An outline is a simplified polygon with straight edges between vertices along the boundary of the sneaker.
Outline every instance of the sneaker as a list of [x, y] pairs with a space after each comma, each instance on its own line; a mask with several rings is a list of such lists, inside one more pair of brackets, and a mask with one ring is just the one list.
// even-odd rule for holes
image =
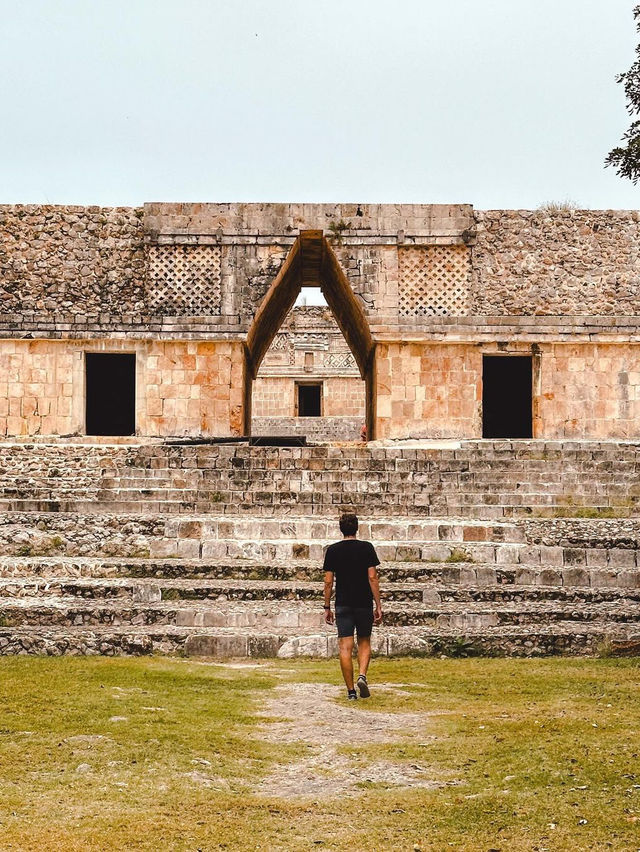
[[355, 689], [351, 690], [348, 690], [348, 694], [347, 696], [348, 700], [357, 700], [358, 696]]
[[370, 697], [370, 691], [368, 687], [367, 680], [365, 675], [360, 675], [357, 680], [356, 685], [360, 693], [360, 698], [366, 698]]

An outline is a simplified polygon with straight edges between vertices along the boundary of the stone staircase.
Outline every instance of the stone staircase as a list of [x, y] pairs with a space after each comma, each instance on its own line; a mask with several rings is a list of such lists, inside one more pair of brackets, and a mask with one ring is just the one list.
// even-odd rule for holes
[[360, 536], [374, 541], [380, 558], [385, 624], [374, 632], [374, 648], [379, 654], [584, 654], [640, 649], [640, 521], [636, 510], [640, 448], [629, 444], [552, 445], [534, 442], [470, 442], [457, 449], [415, 449], [347, 447], [270, 448], [64, 445], [4, 446], [0, 451], [0, 499], [6, 509], [0, 518], [0, 654], [107, 654], [164, 652], [221, 656], [324, 656], [336, 653], [335, 631], [322, 622], [322, 559], [325, 546], [338, 537], [338, 512], [353, 507], [362, 515]]

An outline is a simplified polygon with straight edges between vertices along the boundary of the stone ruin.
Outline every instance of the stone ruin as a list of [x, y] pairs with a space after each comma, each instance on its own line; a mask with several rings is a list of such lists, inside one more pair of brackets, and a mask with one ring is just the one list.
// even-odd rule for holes
[[[323, 626], [320, 582], [323, 547], [338, 536], [337, 517], [345, 509], [358, 511], [381, 556], [386, 625], [375, 638], [378, 654], [451, 653], [547, 654], [637, 650], [640, 590], [639, 533], [640, 479], [640, 214], [634, 211], [477, 211], [467, 205], [149, 204], [139, 208], [0, 206], [0, 653], [145, 653], [163, 651], [215, 655], [325, 655], [335, 652], [334, 633]], [[293, 308], [304, 287], [321, 287], [327, 309]], [[289, 436], [291, 446], [256, 446], [272, 435]]]

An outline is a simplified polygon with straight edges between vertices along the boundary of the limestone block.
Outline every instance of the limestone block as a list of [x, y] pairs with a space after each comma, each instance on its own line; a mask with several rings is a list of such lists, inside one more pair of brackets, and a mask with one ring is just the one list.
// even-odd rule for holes
[[562, 585], [566, 587], [588, 587], [590, 584], [590, 576], [589, 572], [586, 568], [578, 567], [573, 567], [571, 568], [566, 568], [562, 570]]
[[541, 551], [539, 546], [522, 546], [519, 551], [521, 564], [536, 565], [541, 565]]
[[200, 540], [184, 539], [185, 540], [178, 540], [177, 545], [177, 553], [179, 557], [189, 559], [196, 559], [200, 557]]
[[432, 643], [428, 640], [418, 635], [396, 634], [391, 633], [388, 637], [388, 647], [387, 651], [389, 655], [397, 656], [414, 655], [426, 656], [432, 654]]
[[585, 549], [581, 548], [564, 548], [563, 551], [564, 564], [568, 566], [581, 565], [587, 565], [587, 558]]
[[162, 600], [161, 589], [159, 585], [147, 583], [134, 583], [133, 587], [132, 598], [135, 603], [155, 603]]
[[438, 537], [438, 525], [436, 524], [423, 522], [419, 524], [409, 524], [407, 527], [407, 539], [412, 540], [436, 540]]
[[421, 557], [422, 561], [439, 561], [444, 562], [451, 555], [451, 547], [445, 544], [433, 543], [428, 543], [423, 546], [421, 550]]
[[497, 580], [497, 573], [495, 569], [488, 566], [479, 565], [476, 569], [476, 581], [479, 586], [487, 586], [496, 584]]
[[590, 570], [590, 585], [595, 588], [602, 588], [617, 587], [619, 583], [619, 577], [618, 572], [614, 570], [598, 569]]
[[223, 658], [247, 656], [248, 648], [247, 637], [240, 635], [196, 635], [188, 636], [185, 645], [185, 653], [189, 656], [206, 656]]
[[546, 567], [562, 567], [564, 564], [564, 555], [562, 547], [552, 546], [544, 546], [540, 546], [540, 560], [542, 565]]
[[202, 523], [197, 521], [183, 521], [178, 524], [177, 536], [182, 539], [200, 539], [202, 535]]
[[515, 574], [514, 581], [516, 585], [536, 585], [539, 571], [529, 567], [520, 567], [516, 569]]
[[635, 589], [640, 588], [640, 570], [624, 570], [619, 573], [618, 580], [620, 586], [624, 588], [630, 588]]
[[420, 560], [421, 554], [421, 549], [419, 545], [400, 545], [396, 548], [395, 557], [395, 561], [416, 561]]
[[149, 549], [151, 558], [159, 558], [176, 557], [178, 554], [178, 545], [177, 541], [157, 538], [150, 541]]
[[630, 549], [612, 548], [608, 550], [608, 563], [610, 567], [619, 569], [622, 568], [636, 568], [636, 551]]
[[258, 657], [271, 658], [276, 657], [280, 644], [280, 638], [276, 635], [271, 635], [261, 636], [249, 635], [247, 639], [248, 647], [248, 655], [251, 657]]
[[328, 652], [327, 637], [323, 635], [314, 635], [312, 636], [303, 636], [291, 638], [283, 643], [279, 649], [277, 654], [278, 658], [290, 658], [300, 656], [305, 656], [325, 658], [328, 656]]
[[284, 609], [276, 612], [271, 620], [274, 626], [281, 628], [309, 626], [316, 626], [320, 627], [322, 623], [321, 618], [322, 612], [315, 614], [317, 618], [309, 620], [317, 622], [314, 624], [301, 624], [301, 614], [297, 609], [285, 610]]
[[176, 626], [185, 627], [192, 627], [196, 626], [196, 617], [198, 614], [195, 610], [185, 609], [181, 609], [176, 612], [175, 622]]
[[204, 541], [202, 544], [202, 559], [217, 559], [224, 558], [227, 554], [227, 546], [225, 542], [221, 541]]
[[[472, 585], [476, 583], [477, 579], [477, 569], [469, 565], [461, 565], [459, 571], [459, 581], [461, 585]], [[491, 571], [494, 569], [488, 569]]]
[[[324, 612], [322, 609], [318, 609], [318, 611], [300, 610], [298, 617], [298, 622], [300, 627], [309, 628], [321, 628], [325, 625], [324, 618]], [[278, 626], [286, 626], [279, 623]]]
[[496, 563], [500, 565], [511, 564], [516, 564], [520, 562], [521, 547], [514, 545], [497, 545], [495, 550], [496, 556]]
[[462, 542], [464, 537], [464, 532], [462, 527], [458, 525], [443, 524], [438, 526], [438, 539], [442, 540]]
[[326, 545], [315, 543], [309, 545], [308, 552], [308, 557], [311, 561], [318, 562], [322, 563], [324, 558], [324, 552], [326, 548]]
[[196, 626], [211, 627], [229, 627], [242, 628], [254, 626], [255, 617], [253, 613], [239, 612], [228, 612], [210, 609], [201, 611], [196, 614], [195, 621]]
[[537, 579], [537, 585], [558, 586], [562, 585], [562, 571], [551, 568], [542, 568], [538, 574]]
[[588, 548], [586, 552], [587, 567], [592, 568], [605, 568], [608, 564], [608, 551], [604, 548]]

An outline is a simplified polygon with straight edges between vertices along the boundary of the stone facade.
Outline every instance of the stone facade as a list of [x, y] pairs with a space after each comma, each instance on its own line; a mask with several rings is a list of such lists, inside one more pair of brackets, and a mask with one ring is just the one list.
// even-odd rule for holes
[[[298, 265], [289, 289], [335, 269], [333, 312], [352, 349], [353, 365], [335, 334], [326, 352], [336, 356], [335, 366], [317, 362], [321, 349], [294, 350], [313, 355], [312, 371], [325, 371], [325, 416], [346, 418], [324, 437], [343, 439], [362, 417], [362, 394], [351, 393], [357, 382], [365, 382], [364, 402], [370, 438], [477, 438], [483, 435], [483, 355], [527, 355], [533, 362], [532, 435], [542, 438], [638, 438], [640, 307], [640, 221], [636, 211], [474, 211], [470, 205], [373, 205], [149, 204], [142, 208], [4, 206], [0, 215], [0, 435], [17, 436], [84, 434], [85, 414], [84, 352], [136, 353], [136, 433], [141, 436], [238, 436], [249, 431], [253, 412], [257, 431], [272, 431], [271, 418], [295, 417], [292, 382], [305, 363], [277, 364], [278, 329], [289, 309], [289, 290], [276, 294], [267, 326], [260, 313], [296, 250], [300, 233], [316, 234], [314, 248], [330, 259], [324, 273]], [[259, 355], [275, 333], [274, 347], [257, 378], [248, 340]], [[280, 367], [291, 368], [286, 391]], [[314, 438], [324, 436], [316, 423]]]
[[0, 436], [78, 435], [85, 434], [85, 352], [132, 353], [136, 354], [136, 429], [139, 434], [150, 436], [180, 436], [204, 434], [242, 434], [243, 364], [241, 347], [225, 341], [145, 340], [120, 338], [112, 340], [0, 340]]
[[498, 211], [476, 212], [477, 239], [473, 251], [472, 313], [479, 315], [587, 316], [638, 316], [640, 312], [640, 245], [639, 241], [640, 215], [639, 211], [593, 211], [577, 210], [561, 211], [551, 214], [541, 211]]
[[[274, 435], [305, 434], [311, 439], [332, 441], [359, 440], [361, 429], [365, 421], [365, 389], [355, 361], [329, 309], [309, 306], [294, 308], [274, 339], [262, 363], [253, 389], [252, 412], [252, 434], [270, 434]], [[299, 415], [297, 394], [298, 384], [320, 384], [320, 415], [312, 417]]]

